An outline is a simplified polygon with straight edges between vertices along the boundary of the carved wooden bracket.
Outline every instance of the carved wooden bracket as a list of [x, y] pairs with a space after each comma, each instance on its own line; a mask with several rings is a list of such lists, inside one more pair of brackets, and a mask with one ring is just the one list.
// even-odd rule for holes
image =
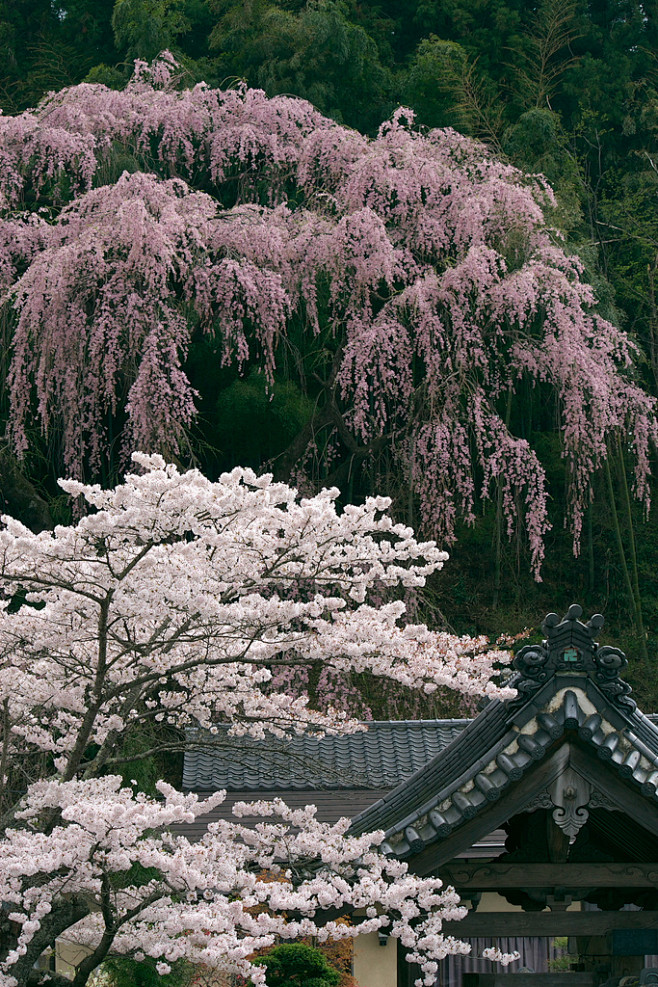
[[567, 767], [559, 777], [549, 786], [548, 791], [554, 808], [552, 815], [554, 822], [569, 838], [570, 845], [574, 842], [579, 831], [587, 821], [589, 813], [586, 807], [590, 802], [591, 784], [574, 771], [571, 767]]
[[[607, 795], [590, 786], [590, 792], [587, 804], [588, 810], [594, 808], [603, 808], [609, 811], [624, 811]], [[557, 811], [557, 807], [560, 803], [556, 803], [552, 795], [547, 789], [539, 793], [526, 803], [523, 811], [530, 812], [540, 809], [552, 809]], [[580, 779], [580, 787], [584, 789], [589, 783], [580, 776], [576, 776]], [[562, 781], [560, 777], [553, 787]], [[582, 826], [582, 822], [578, 828]]]

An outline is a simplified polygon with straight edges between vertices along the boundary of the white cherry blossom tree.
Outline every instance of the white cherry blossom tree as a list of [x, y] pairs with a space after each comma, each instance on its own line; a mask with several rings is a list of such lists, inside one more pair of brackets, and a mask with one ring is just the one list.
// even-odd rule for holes
[[[129, 738], [152, 723], [153, 747], [143, 755], [183, 748], [188, 725], [213, 731], [217, 722], [229, 723], [233, 735], [355, 730], [359, 726], [337, 711], [317, 712], [306, 701], [267, 688], [277, 668], [313, 661], [344, 672], [364, 670], [430, 692], [445, 684], [469, 693], [506, 694], [490, 682], [495, 663], [507, 657], [481, 640], [459, 638], [404, 623], [404, 603], [398, 599], [375, 607], [367, 602], [371, 589], [419, 587], [447, 558], [432, 542], [418, 543], [409, 528], [390, 521], [385, 497], [337, 510], [335, 489], [301, 501], [293, 488], [239, 468], [212, 483], [195, 470], [181, 473], [158, 456], [133, 455], [139, 470], [111, 491], [66, 479], [60, 486], [80, 502], [79, 523], [36, 534], [7, 516], [0, 531], [0, 700], [2, 704], [0, 898], [3, 904], [0, 974], [1, 987], [69, 984], [62, 975], [33, 968], [40, 954], [62, 936], [88, 947], [72, 983], [81, 987], [110, 952], [155, 958], [162, 974], [180, 957], [262, 981], [267, 973], [249, 962], [253, 952], [278, 940], [313, 935], [325, 940], [383, 929], [400, 939], [432, 984], [440, 957], [469, 947], [441, 934], [442, 921], [462, 914], [456, 896], [437, 879], [419, 879], [377, 851], [382, 833], [351, 837], [346, 819], [331, 827], [315, 820], [313, 807], [292, 811], [279, 802], [237, 807], [234, 820], [213, 823], [199, 842], [180, 835], [185, 825], [222, 802], [221, 792], [202, 802], [161, 782], [154, 798], [121, 781]], [[342, 913], [364, 907], [366, 919], [354, 928], [336, 920]], [[255, 829], [240, 822], [245, 813], [263, 817]]]

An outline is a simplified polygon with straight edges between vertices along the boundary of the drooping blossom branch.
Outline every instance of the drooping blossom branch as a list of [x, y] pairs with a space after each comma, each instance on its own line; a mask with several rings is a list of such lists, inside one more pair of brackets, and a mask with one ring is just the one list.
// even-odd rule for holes
[[[167, 83], [176, 65], [168, 55], [148, 70], [142, 65], [125, 91], [84, 84], [50, 96], [34, 112], [0, 120], [4, 212], [0, 222], [0, 260], [10, 352], [11, 437], [18, 452], [26, 451], [30, 421], [61, 436], [64, 468], [78, 478], [99, 467], [120, 434], [124, 458], [135, 445], [167, 455], [184, 449], [199, 399], [189, 379], [186, 358], [202, 336], [211, 341], [217, 366], [260, 367], [271, 384], [286, 353], [299, 363], [315, 341], [330, 354], [333, 370], [314, 399], [320, 429], [330, 407], [348, 456], [360, 445], [364, 459], [382, 441], [419, 500], [424, 530], [450, 545], [457, 521], [474, 522], [476, 506], [498, 489], [508, 528], [527, 531], [533, 571], [539, 577], [548, 518], [544, 467], [531, 443], [532, 420], [519, 435], [512, 412], [530, 390], [553, 409], [567, 466], [569, 526], [578, 552], [583, 515], [612, 435], [621, 435], [635, 462], [635, 493], [649, 509], [649, 461], [658, 434], [653, 400], [634, 381], [635, 346], [623, 332], [597, 314], [595, 294], [543, 215], [553, 196], [545, 182], [497, 161], [482, 146], [451, 131], [416, 132], [411, 111], [401, 110], [370, 140], [323, 117], [306, 102], [239, 88], [223, 92], [201, 85], [180, 92]], [[317, 454], [312, 426], [297, 457], [299, 470]], [[28, 189], [49, 220], [20, 212]], [[122, 158], [136, 173], [112, 176], [113, 162]]]

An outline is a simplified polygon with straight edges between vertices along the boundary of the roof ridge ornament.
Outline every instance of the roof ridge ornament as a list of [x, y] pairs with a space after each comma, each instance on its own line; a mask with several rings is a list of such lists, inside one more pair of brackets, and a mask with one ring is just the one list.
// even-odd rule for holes
[[601, 614], [595, 614], [585, 623], [581, 622], [582, 608], [577, 604], [572, 604], [562, 621], [556, 613], [548, 613], [542, 624], [542, 629], [546, 637], [540, 645], [528, 645], [521, 649], [514, 658], [513, 665], [517, 672], [510, 684], [518, 690], [518, 696], [511, 704], [521, 705], [551, 678], [576, 673], [585, 673], [592, 678], [609, 701], [627, 713], [633, 712], [637, 704], [630, 698], [631, 686], [620, 678], [621, 670], [629, 663], [621, 649], [607, 646], [601, 647], [593, 638], [603, 625], [604, 619]]

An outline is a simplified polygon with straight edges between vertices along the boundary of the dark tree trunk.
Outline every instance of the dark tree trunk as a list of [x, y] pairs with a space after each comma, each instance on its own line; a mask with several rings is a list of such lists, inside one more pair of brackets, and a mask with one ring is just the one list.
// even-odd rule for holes
[[14, 517], [35, 533], [53, 528], [53, 521], [47, 501], [37, 493], [36, 489], [20, 469], [17, 459], [4, 444], [0, 444], [0, 510]]

